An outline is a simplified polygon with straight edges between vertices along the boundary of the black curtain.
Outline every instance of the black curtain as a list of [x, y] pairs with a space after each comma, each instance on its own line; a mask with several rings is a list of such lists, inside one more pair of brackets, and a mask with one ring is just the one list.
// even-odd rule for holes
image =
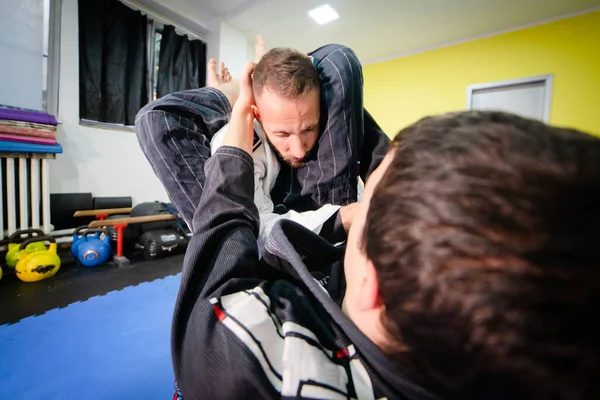
[[206, 72], [206, 44], [199, 40], [190, 40], [185, 36], [177, 34], [173, 26], [165, 25], [162, 33], [158, 69], [157, 92], [157, 97], [161, 97], [167, 94], [178, 91], [198, 88], [205, 86]]
[[115, 0], [79, 0], [79, 46], [80, 68], [80, 118], [101, 122], [129, 125], [133, 125], [137, 111], [149, 101], [147, 84], [148, 24], [147, 17]]

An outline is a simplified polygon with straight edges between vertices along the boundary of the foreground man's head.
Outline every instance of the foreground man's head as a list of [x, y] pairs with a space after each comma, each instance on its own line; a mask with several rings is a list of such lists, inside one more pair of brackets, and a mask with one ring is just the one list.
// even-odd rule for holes
[[599, 237], [600, 217], [600, 139], [579, 132], [550, 127], [542, 123], [503, 113], [485, 112], [461, 112], [424, 119], [398, 133], [388, 156], [367, 182], [363, 206], [350, 231], [345, 261], [347, 288], [343, 309], [359, 328], [387, 354], [409, 378], [449, 399], [599, 399], [599, 370], [600, 264]]

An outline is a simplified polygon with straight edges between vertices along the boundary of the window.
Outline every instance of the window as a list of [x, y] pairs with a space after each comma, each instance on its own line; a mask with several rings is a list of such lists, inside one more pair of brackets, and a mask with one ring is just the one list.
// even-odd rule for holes
[[155, 77], [153, 84], [157, 88], [152, 98], [157, 98], [173, 92], [201, 87], [205, 85], [206, 71], [206, 45], [203, 41], [190, 39], [185, 35], [177, 32], [177, 28], [171, 25], [163, 25], [152, 32], [156, 35], [155, 46]]
[[4, 107], [48, 112], [54, 114], [52, 98], [55, 94], [52, 80], [54, 76], [53, 62], [55, 53], [53, 44], [55, 27], [57, 18], [53, 14], [53, 7], [57, 0], [22, 1], [16, 0], [2, 0], [2, 13], [0, 13], [0, 22], [4, 32], [15, 32], [13, 36], [8, 35], [0, 39], [0, 52], [3, 57], [2, 75], [0, 79], [0, 105]]
[[113, 127], [131, 127], [140, 108], [150, 101], [171, 92], [205, 86], [206, 44], [199, 40], [192, 40], [175, 32], [175, 27], [157, 22], [151, 16], [130, 8], [116, 0], [79, 0], [80, 104], [80, 120], [84, 123], [96, 125], [101, 124]]

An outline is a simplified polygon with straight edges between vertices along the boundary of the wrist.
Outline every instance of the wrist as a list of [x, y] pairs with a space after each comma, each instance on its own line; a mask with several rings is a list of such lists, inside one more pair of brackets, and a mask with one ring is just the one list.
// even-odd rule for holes
[[232, 117], [235, 116], [238, 118], [242, 118], [244, 119], [249, 116], [253, 118], [254, 120], [254, 115], [252, 109], [250, 105], [243, 105], [238, 102], [234, 106], [232, 110]]
[[252, 154], [253, 136], [253, 126], [254, 116], [251, 110], [248, 112], [242, 109], [233, 107], [228, 129], [223, 140], [222, 144], [240, 148], [250, 154]]

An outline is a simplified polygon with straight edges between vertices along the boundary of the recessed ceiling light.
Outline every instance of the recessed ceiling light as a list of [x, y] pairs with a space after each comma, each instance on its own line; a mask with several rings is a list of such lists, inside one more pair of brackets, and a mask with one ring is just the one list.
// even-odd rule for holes
[[330, 5], [324, 5], [309, 11], [309, 15], [320, 25], [323, 25], [339, 18], [338, 14]]

